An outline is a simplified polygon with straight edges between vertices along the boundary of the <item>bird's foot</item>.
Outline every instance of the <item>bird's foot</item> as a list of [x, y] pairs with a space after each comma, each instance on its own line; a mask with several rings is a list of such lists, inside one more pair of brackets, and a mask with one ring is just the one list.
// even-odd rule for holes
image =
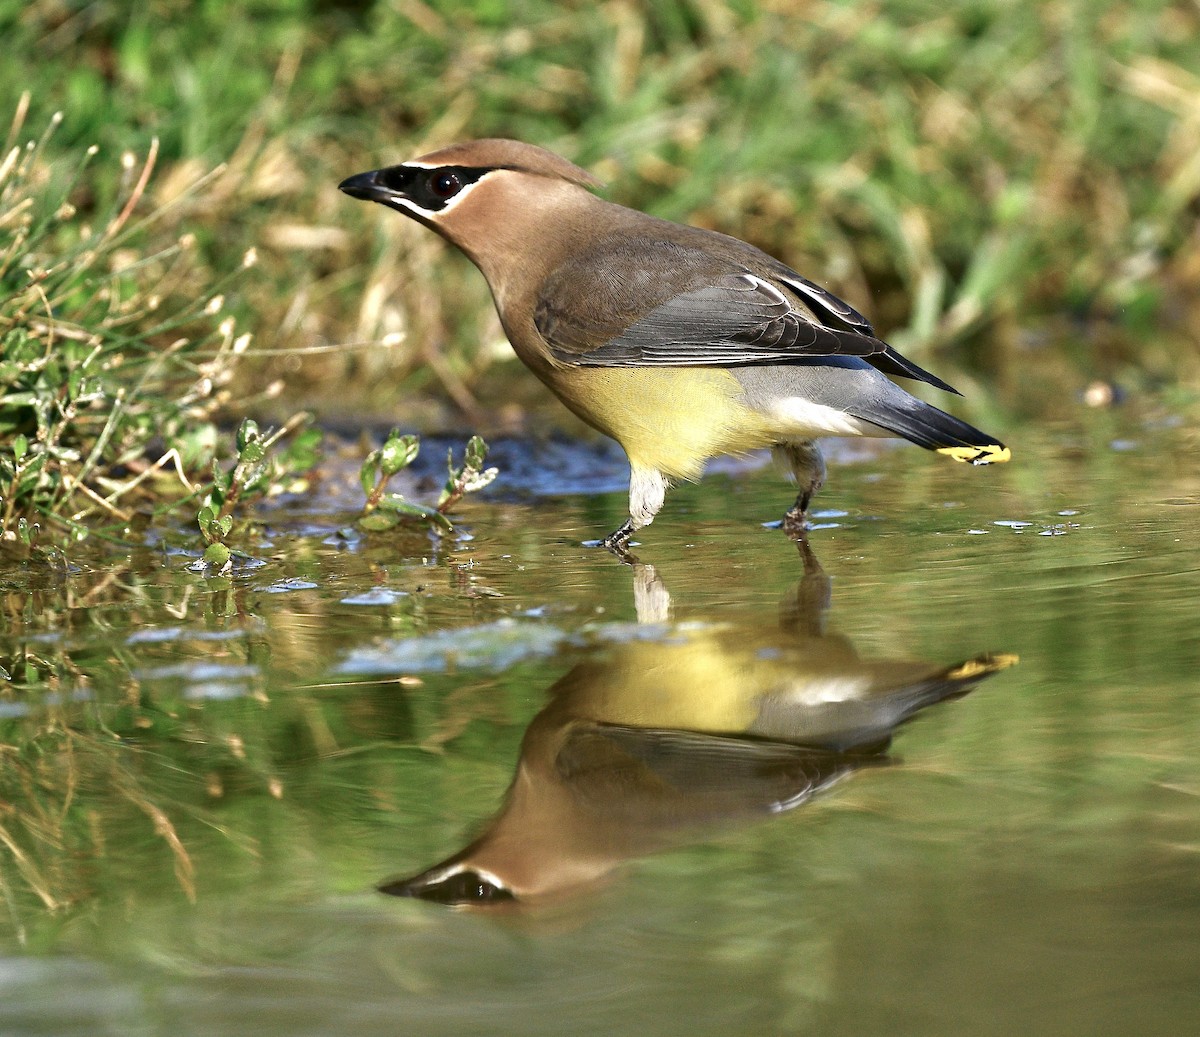
[[609, 550], [623, 549], [633, 537], [634, 527], [631, 519], [627, 519], [620, 527], [601, 540], [599, 544]]
[[780, 527], [791, 540], [798, 541], [806, 539], [810, 524], [808, 514], [808, 506], [811, 494], [802, 494], [786, 513]]
[[585, 541], [583, 546], [592, 547], [603, 547], [623, 562], [629, 564], [635, 564], [638, 560], [627, 550], [635, 529], [631, 520], [627, 520], [619, 528], [600, 540]]
[[798, 512], [793, 509], [787, 513], [779, 526], [787, 536], [794, 541], [806, 541], [810, 525], [806, 512]]

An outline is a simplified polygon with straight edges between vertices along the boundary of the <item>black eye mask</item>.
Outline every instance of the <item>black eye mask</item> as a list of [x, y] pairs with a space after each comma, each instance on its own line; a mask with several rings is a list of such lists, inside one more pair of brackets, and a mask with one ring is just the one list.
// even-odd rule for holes
[[438, 212], [466, 187], [477, 181], [490, 171], [487, 167], [441, 166], [432, 169], [418, 166], [399, 165], [380, 170], [377, 177], [380, 185], [401, 195], [428, 212]]

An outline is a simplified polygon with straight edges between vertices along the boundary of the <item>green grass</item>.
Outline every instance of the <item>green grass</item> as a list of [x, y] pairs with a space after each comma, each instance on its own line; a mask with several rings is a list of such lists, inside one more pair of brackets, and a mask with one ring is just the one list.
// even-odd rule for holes
[[[0, 214], [0, 255], [6, 256], [0, 307], [7, 393], [86, 389], [88, 335], [120, 347], [127, 402], [166, 366], [177, 366], [155, 279], [175, 277], [174, 322], [186, 328], [193, 374], [232, 343], [202, 304], [220, 294], [223, 315], [254, 338], [231, 386], [243, 397], [272, 389], [276, 420], [313, 403], [326, 412], [375, 413], [409, 426], [515, 416], [496, 401], [531, 402], [528, 377], [500, 391], [502, 339], [482, 278], [425, 230], [335, 191], [343, 176], [471, 136], [510, 135], [560, 150], [604, 175], [614, 200], [748, 238], [853, 301], [909, 354], [1017, 386], [1031, 364], [1140, 388], [1200, 378], [1196, 353], [1177, 347], [1200, 333], [1200, 268], [1193, 256], [1200, 178], [1196, 148], [1200, 14], [1170, 3], [972, 2], [951, 7], [914, 0], [758, 4], [728, 0], [653, 3], [325, 2], [111, 3], [39, 0], [0, 11], [7, 58], [0, 70], [0, 98], [29, 94], [29, 112], [10, 144], [25, 145], [62, 113], [41, 173], [22, 188], [34, 200], [28, 241]], [[74, 264], [126, 205], [123, 239], [44, 304], [29, 270]], [[100, 268], [130, 308], [118, 324], [97, 300]], [[70, 449], [89, 451], [105, 432], [80, 425]], [[155, 175], [132, 194], [151, 146], [158, 148]], [[52, 352], [56, 366], [30, 374]], [[184, 435], [185, 406], [171, 434]], [[242, 272], [250, 248], [260, 262]]]
[[184, 488], [191, 491], [187, 476], [211, 461], [215, 438], [212, 418], [229, 400], [233, 368], [252, 337], [238, 332], [237, 319], [225, 313], [225, 291], [251, 261], [251, 253], [220, 275], [198, 268], [194, 235], [182, 227], [181, 211], [212, 184], [203, 176], [156, 206], [143, 206], [159, 149], [153, 140], [142, 156], [126, 150], [115, 163], [116, 178], [96, 177], [93, 167], [103, 162], [99, 148], [73, 154], [55, 146], [59, 116], [50, 117], [40, 135], [22, 146], [29, 94], [18, 102], [0, 166], [0, 423], [0, 531], [10, 538], [15, 527], [28, 544], [31, 520], [41, 516], [82, 534], [84, 518], [99, 514], [110, 521], [129, 522], [124, 500], [150, 477], [174, 470]]

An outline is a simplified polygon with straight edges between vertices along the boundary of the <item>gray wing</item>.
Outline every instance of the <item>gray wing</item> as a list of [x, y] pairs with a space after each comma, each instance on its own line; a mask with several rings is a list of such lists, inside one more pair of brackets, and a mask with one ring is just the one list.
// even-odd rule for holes
[[593, 350], [573, 356], [573, 362], [582, 366], [689, 366], [708, 365], [731, 366], [786, 362], [799, 356], [848, 355], [866, 357], [888, 348], [875, 338], [859, 333], [830, 329], [806, 317], [779, 288], [749, 273], [740, 273], [717, 278], [701, 288], [683, 292], [658, 305], [620, 333]]
[[949, 385], [908, 361], [875, 336], [869, 322], [846, 303], [767, 257], [772, 274], [770, 281], [737, 262], [674, 242], [643, 239], [595, 251], [604, 256], [603, 265], [589, 258], [570, 265], [548, 281], [535, 305], [535, 324], [556, 360], [574, 366], [601, 367], [666, 366], [738, 366], [787, 364], [823, 356], [861, 356], [884, 373], [915, 378], [954, 392]]

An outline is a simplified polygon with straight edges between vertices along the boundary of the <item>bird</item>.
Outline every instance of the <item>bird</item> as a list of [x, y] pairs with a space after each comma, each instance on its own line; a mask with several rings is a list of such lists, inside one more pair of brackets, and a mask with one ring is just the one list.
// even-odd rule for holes
[[805, 544], [805, 573], [781, 604], [778, 624], [688, 625], [671, 638], [632, 638], [614, 643], [580, 661], [547, 691], [547, 703], [526, 729], [511, 785], [499, 810], [470, 844], [422, 872], [380, 884], [383, 893], [458, 906], [503, 910], [549, 903], [596, 888], [629, 861], [746, 822], [794, 810], [857, 770], [887, 763], [890, 740], [898, 728], [923, 710], [967, 694], [981, 681], [1018, 663], [1015, 655], [988, 652], [948, 666], [911, 659], [861, 657], [849, 636], [825, 630], [831, 582]]
[[636, 532], [653, 522], [672, 483], [697, 479], [710, 458], [768, 448], [794, 475], [799, 493], [781, 523], [787, 532], [802, 535], [811, 499], [824, 483], [826, 468], [815, 440], [825, 436], [899, 437], [974, 466], [1009, 460], [1010, 450], [999, 440], [905, 391], [893, 378], [911, 379], [957, 395], [958, 391], [878, 338], [870, 322], [853, 307], [760, 249], [730, 235], [661, 219], [601, 198], [602, 180], [554, 152], [521, 141], [493, 138], [456, 143], [406, 162], [350, 176], [338, 185], [350, 197], [380, 203], [435, 231], [470, 257], [489, 285], [503, 330], [519, 358], [575, 415], [622, 446], [630, 465], [629, 514], [621, 526], [598, 542], [620, 556]]

